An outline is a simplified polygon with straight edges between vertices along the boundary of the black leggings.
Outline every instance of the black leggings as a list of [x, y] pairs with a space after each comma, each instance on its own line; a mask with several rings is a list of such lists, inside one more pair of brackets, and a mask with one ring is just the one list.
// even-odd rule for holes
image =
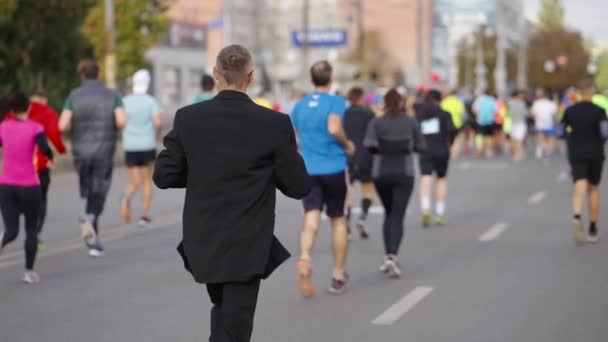
[[25, 247], [26, 270], [33, 270], [37, 251], [38, 239], [38, 224], [42, 200], [42, 194], [40, 186], [30, 187], [24, 187], [4, 185], [0, 185], [0, 207], [5, 226], [4, 236], [1, 243], [3, 247], [17, 238], [19, 231], [19, 219], [21, 215], [25, 215], [25, 230], [26, 234]]
[[48, 195], [50, 183], [50, 169], [44, 169], [46, 170], [39, 171], [38, 174], [40, 180], [41, 194], [42, 195], [41, 200], [42, 198], [40, 209], [38, 223], [37, 223], [39, 234], [40, 234], [44, 225], [46, 217], [47, 209]]
[[414, 177], [400, 177], [397, 179], [380, 179], [375, 182], [375, 185], [378, 195], [385, 210], [385, 215], [383, 227], [383, 235], [386, 255], [397, 255], [402, 241], [404, 230], [404, 219], [408, 204], [412, 194], [414, 185]]

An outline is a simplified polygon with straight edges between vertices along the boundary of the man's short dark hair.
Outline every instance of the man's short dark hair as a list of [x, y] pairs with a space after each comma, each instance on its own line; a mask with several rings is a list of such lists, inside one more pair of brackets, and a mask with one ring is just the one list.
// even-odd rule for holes
[[201, 79], [201, 87], [203, 91], [208, 92], [212, 91], [214, 89], [215, 85], [215, 81], [213, 77], [211, 75], [207, 74], [203, 74], [202, 78]]
[[364, 90], [360, 87], [353, 87], [353, 88], [349, 90], [347, 97], [350, 103], [356, 103], [361, 100], [364, 96]]
[[216, 63], [216, 67], [220, 75], [227, 84], [232, 85], [240, 85], [247, 81], [248, 75], [253, 69], [253, 58], [251, 54], [244, 46], [238, 45], [230, 45], [221, 50], [217, 57]]
[[316, 87], [325, 86], [329, 85], [332, 79], [332, 75], [333, 69], [330, 63], [326, 61], [320, 61], [313, 64], [310, 70], [312, 82]]
[[43, 89], [37, 89], [30, 95], [33, 96], [44, 98], [48, 98], [48, 96], [47, 92]]
[[435, 89], [432, 89], [428, 91], [425, 97], [425, 101], [431, 103], [437, 103], [441, 102], [442, 98], [441, 92], [439, 90]]
[[99, 67], [97, 63], [93, 60], [89, 59], [85, 59], [80, 62], [78, 66], [78, 71], [81, 76], [85, 79], [98, 79], [99, 75]]
[[30, 101], [29, 97], [24, 91], [16, 90], [9, 95], [8, 100], [8, 108], [15, 113], [23, 113], [28, 111], [30, 105]]

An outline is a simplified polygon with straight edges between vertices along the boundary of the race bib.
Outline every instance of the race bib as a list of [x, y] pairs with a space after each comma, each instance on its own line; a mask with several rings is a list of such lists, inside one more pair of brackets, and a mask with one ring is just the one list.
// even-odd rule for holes
[[440, 122], [438, 118], [435, 118], [423, 121], [422, 120], [421, 126], [421, 130], [423, 135], [427, 135], [436, 134], [440, 133]]

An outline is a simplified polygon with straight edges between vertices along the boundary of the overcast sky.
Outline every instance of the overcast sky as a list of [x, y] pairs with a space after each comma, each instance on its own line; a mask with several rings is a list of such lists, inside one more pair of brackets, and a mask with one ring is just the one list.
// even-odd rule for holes
[[[582, 31], [585, 37], [590, 37], [598, 44], [608, 47], [608, 0], [562, 0], [566, 10], [566, 24], [571, 27], [576, 29]], [[541, 0], [524, 0], [526, 8], [526, 15], [530, 18], [536, 18]]]

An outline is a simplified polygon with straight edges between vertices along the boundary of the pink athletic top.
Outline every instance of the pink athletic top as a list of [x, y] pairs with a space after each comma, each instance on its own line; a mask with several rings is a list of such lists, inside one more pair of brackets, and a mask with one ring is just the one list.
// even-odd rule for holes
[[10, 119], [0, 123], [0, 142], [2, 146], [3, 157], [2, 170], [0, 174], [0, 184], [27, 187], [41, 185], [36, 171], [34, 160], [37, 136], [44, 132], [43, 126], [31, 120], [24, 120]]

